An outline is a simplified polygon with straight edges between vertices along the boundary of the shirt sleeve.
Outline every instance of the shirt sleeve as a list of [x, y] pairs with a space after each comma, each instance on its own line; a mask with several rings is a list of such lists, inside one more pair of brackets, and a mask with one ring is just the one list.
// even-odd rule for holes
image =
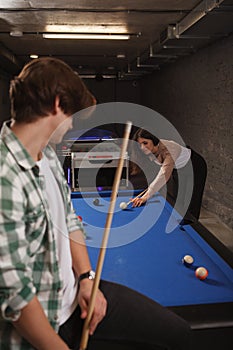
[[161, 149], [159, 152], [159, 159], [161, 163], [161, 167], [156, 177], [149, 186], [148, 189], [148, 194], [150, 198], [154, 193], [155, 193], [161, 189], [168, 181], [170, 178], [172, 174], [172, 172], [175, 166], [175, 162], [180, 152], [180, 147], [179, 149], [171, 150], [174, 152], [169, 152], [169, 151], [162, 143], [161, 145]]
[[153, 180], [149, 186], [148, 191], [149, 197], [150, 197], [155, 193], [159, 191], [167, 182], [170, 178], [171, 175], [174, 168], [175, 163], [172, 157], [168, 151], [166, 151], [164, 155], [164, 160], [158, 173], [155, 179]]
[[0, 209], [1, 213], [0, 218], [0, 293], [0, 304], [3, 318], [13, 321], [17, 320], [20, 316], [20, 311], [35, 296], [36, 290], [32, 280], [32, 272], [29, 266], [28, 262], [30, 258], [29, 256], [28, 241], [25, 236], [24, 208], [24, 201], [23, 196], [18, 186], [14, 185], [10, 179], [2, 177], [1, 179], [0, 196]]

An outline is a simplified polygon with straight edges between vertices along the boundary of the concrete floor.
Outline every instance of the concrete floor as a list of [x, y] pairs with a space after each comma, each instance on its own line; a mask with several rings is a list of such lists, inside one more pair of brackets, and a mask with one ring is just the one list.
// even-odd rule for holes
[[202, 207], [199, 220], [202, 225], [204, 226], [213, 234], [226, 246], [231, 250], [233, 251], [233, 230], [230, 228], [224, 223], [214, 214], [210, 212], [206, 209]]

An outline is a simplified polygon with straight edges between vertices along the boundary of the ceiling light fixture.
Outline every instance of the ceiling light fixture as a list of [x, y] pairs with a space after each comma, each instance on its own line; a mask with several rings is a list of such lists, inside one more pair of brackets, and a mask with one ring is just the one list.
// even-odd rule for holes
[[33, 59], [37, 59], [39, 56], [36, 54], [30, 54], [30, 58]]
[[105, 24], [101, 25], [86, 25], [82, 24], [84, 25], [46, 25], [45, 28], [45, 32], [52, 33], [85, 33], [95, 34], [93, 33], [100, 34], [110, 34], [108, 33], [115, 34], [127, 34], [128, 31], [126, 25], [122, 24], [114, 25]]
[[10, 36], [15, 37], [22, 37], [23, 36], [23, 32], [19, 30], [13, 30], [10, 32]]
[[126, 57], [125, 54], [117, 54], [117, 56], [115, 57], [120, 58], [125, 58]]
[[43, 38], [52, 39], [96, 39], [103, 40], [101, 39], [110, 40], [127, 40], [131, 37], [129, 35], [123, 34], [83, 34], [65, 33], [67, 34], [61, 33], [44, 33], [42, 34]]

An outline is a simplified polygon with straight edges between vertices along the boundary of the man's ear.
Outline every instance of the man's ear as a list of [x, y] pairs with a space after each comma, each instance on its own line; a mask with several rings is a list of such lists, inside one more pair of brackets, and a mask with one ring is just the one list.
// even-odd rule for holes
[[54, 108], [52, 114], [54, 115], [58, 113], [58, 109], [60, 109], [60, 99], [57, 95], [55, 98]]

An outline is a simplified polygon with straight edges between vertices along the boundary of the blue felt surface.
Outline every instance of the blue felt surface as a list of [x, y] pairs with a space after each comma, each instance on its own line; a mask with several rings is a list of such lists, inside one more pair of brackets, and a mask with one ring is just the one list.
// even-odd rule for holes
[[[172, 211], [171, 206], [165, 201], [163, 197], [158, 195], [152, 198], [145, 206], [138, 208], [132, 208], [130, 204], [126, 210], [121, 210], [118, 205], [123, 201], [128, 202], [130, 197], [126, 195], [117, 198], [113, 219], [109, 235], [108, 244], [102, 274], [102, 278], [129, 286], [166, 306], [170, 306], [226, 302], [233, 301], [233, 270], [204, 240], [191, 226], [186, 226], [183, 231], [178, 224], [176, 215], [172, 219], [177, 223], [176, 228], [170, 233], [166, 233], [166, 226]], [[109, 196], [100, 197], [96, 194], [89, 194], [86, 198], [78, 199], [73, 196], [73, 203], [77, 214], [82, 216], [87, 236], [87, 244], [93, 266], [95, 268], [101, 244], [110, 200]], [[209, 272], [208, 278], [202, 282], [195, 277], [195, 268], [202, 266], [207, 268]], [[187, 254], [194, 256], [194, 265], [189, 268], [182, 265], [182, 257]], [[93, 203], [93, 198], [99, 198], [100, 204], [96, 207]]]

